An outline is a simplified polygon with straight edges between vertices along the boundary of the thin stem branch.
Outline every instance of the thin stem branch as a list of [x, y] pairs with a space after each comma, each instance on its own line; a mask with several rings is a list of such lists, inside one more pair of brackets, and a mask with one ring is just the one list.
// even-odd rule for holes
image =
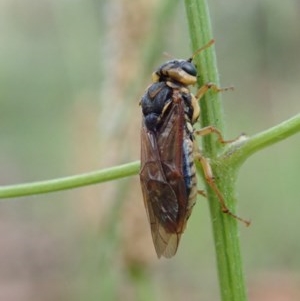
[[[126, 177], [138, 174], [140, 162], [136, 161], [130, 163], [84, 174], [49, 180], [29, 183], [4, 186], [0, 186], [0, 198], [8, 198], [19, 197], [28, 195], [39, 194], [75, 188], [83, 186], [90, 185]], [[220, 157], [220, 161], [226, 161], [226, 165], [236, 166], [241, 164], [250, 156], [254, 153], [264, 148], [289, 137], [300, 131], [300, 113], [290, 119], [262, 132], [258, 133], [254, 136], [239, 140], [231, 144]]]
[[140, 162], [136, 161], [134, 162], [114, 167], [88, 173], [72, 176], [50, 180], [21, 184], [5, 186], [0, 186], [0, 198], [8, 198], [52, 192], [74, 188], [84, 186], [95, 184], [122, 178], [137, 174], [139, 170]]
[[240, 139], [233, 143], [231, 145], [224, 153], [221, 157], [233, 166], [239, 166], [248, 158], [253, 154], [258, 151], [271, 145], [287, 138], [299, 132], [300, 132], [300, 114], [299, 114], [281, 123], [255, 135], [251, 137], [247, 137]]
[[[140, 162], [136, 161], [130, 163], [101, 170], [73, 176], [29, 183], [4, 186], [0, 186], [0, 199], [9, 198], [53, 192], [63, 190], [105, 182], [122, 178], [137, 174], [139, 170]], [[226, 165], [236, 166], [240, 165], [250, 156], [254, 153], [264, 148], [289, 137], [294, 134], [300, 131], [300, 113], [290, 119], [262, 132], [258, 133], [251, 137], [247, 137], [244, 139], [240, 139], [230, 145], [220, 157], [220, 161], [226, 162]]]

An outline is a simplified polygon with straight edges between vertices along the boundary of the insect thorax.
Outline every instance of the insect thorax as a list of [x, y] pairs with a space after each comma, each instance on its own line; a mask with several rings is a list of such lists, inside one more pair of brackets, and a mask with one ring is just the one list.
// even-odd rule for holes
[[[171, 82], [156, 82], [149, 86], [141, 100], [141, 105], [145, 124], [148, 130], [157, 131], [161, 125], [163, 121], [164, 116], [168, 113], [174, 98], [178, 99], [183, 102], [185, 117], [186, 122], [191, 125], [198, 119], [199, 113], [198, 103], [194, 101], [195, 97], [190, 93], [189, 89], [181, 85], [175, 84]], [[190, 131], [191, 127], [188, 126]]]

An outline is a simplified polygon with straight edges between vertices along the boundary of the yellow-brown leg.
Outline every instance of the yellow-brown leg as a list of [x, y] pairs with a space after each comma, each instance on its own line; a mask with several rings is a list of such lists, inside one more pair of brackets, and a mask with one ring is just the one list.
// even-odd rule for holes
[[207, 197], [207, 195], [205, 191], [203, 190], [197, 190], [197, 193], [203, 196], [203, 197]]
[[[211, 167], [208, 160], [199, 152], [195, 154], [195, 159], [198, 159], [200, 161], [203, 171], [205, 179], [208, 184], [211, 188], [216, 194], [220, 203], [222, 212], [223, 212], [242, 222], [247, 226], [250, 226], [250, 221], [245, 220], [236, 215], [230, 211], [226, 204], [222, 194], [215, 183], [213, 173]], [[195, 134], [203, 136], [213, 133], [217, 135], [220, 143], [228, 143], [236, 141], [239, 137], [235, 139], [231, 140], [224, 140], [222, 134], [218, 129], [213, 126], [208, 126], [194, 132]], [[229, 90], [233, 90], [233, 87], [224, 88], [220, 88], [216, 85], [212, 83], [207, 83], [201, 87], [195, 95], [195, 99], [199, 101], [208, 90], [211, 89], [216, 92], [220, 92]]]
[[215, 183], [214, 178], [211, 167], [207, 159], [204, 157], [199, 153], [194, 157], [200, 161], [203, 171], [205, 179], [208, 184], [216, 194], [220, 203], [222, 212], [223, 212], [242, 222], [247, 226], [251, 225], [250, 224], [250, 221], [245, 220], [236, 215], [230, 211], [226, 204], [222, 194], [218, 188]]
[[220, 88], [215, 84], [210, 82], [205, 84], [201, 87], [200, 87], [195, 96], [197, 100], [200, 100], [207, 91], [211, 89], [212, 90], [216, 92], [224, 92], [229, 90], [233, 90], [235, 88], [231, 87]]
[[239, 139], [240, 137], [240, 136], [234, 139], [230, 140], [224, 140], [222, 135], [220, 131], [216, 128], [213, 126], [208, 126], [194, 132], [196, 135], [203, 136], [213, 133], [215, 133], [218, 137], [219, 142], [224, 144], [226, 143], [230, 143], [235, 141]]
[[[235, 141], [239, 139], [240, 137], [230, 140], [224, 140], [221, 133], [218, 129], [213, 126], [208, 126], [194, 132], [197, 135], [204, 136], [213, 133], [215, 133], [218, 137], [219, 142], [224, 144], [225, 143], [230, 143]], [[232, 87], [220, 88], [216, 85], [212, 83], [208, 83], [204, 85], [198, 90], [198, 91], [195, 96], [196, 100], [200, 100], [209, 89], [210, 89], [216, 92], [221, 92], [235, 89]]]

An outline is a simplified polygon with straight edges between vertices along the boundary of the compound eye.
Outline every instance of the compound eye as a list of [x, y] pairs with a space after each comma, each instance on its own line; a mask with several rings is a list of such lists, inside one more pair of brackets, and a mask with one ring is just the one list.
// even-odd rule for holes
[[182, 69], [183, 70], [190, 75], [195, 76], [197, 76], [197, 70], [196, 68], [192, 63], [188, 62], [184, 62], [181, 67]]

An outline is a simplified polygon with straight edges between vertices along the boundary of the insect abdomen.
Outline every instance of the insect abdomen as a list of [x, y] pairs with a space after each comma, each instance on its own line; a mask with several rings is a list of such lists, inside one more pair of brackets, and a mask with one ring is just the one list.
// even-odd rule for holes
[[187, 136], [189, 134], [185, 134], [186, 137], [184, 138], [183, 143], [183, 175], [185, 183], [186, 193], [188, 200], [186, 209], [188, 213], [188, 211], [190, 211], [187, 217], [188, 218], [191, 212], [191, 210], [194, 205], [196, 201], [197, 193], [197, 184], [196, 171], [194, 162], [193, 149], [194, 142]]

